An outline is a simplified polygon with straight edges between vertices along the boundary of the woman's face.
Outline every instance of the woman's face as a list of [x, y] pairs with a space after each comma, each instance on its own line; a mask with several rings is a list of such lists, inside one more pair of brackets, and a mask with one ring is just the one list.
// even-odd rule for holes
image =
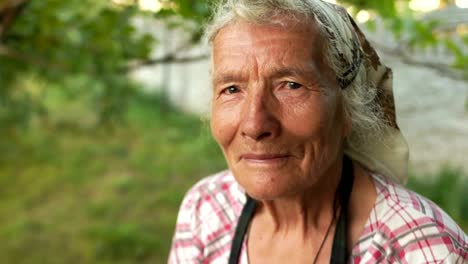
[[213, 93], [211, 128], [214, 137], [221, 147], [229, 166], [240, 185], [254, 198], [266, 200], [289, 196], [313, 187], [335, 167], [340, 165], [337, 161], [342, 152], [343, 139], [348, 129], [344, 122], [339, 89], [325, 62], [322, 42], [314, 27], [292, 24], [284, 28], [266, 25], [256, 25], [243, 22], [237, 22], [224, 27], [213, 40]]

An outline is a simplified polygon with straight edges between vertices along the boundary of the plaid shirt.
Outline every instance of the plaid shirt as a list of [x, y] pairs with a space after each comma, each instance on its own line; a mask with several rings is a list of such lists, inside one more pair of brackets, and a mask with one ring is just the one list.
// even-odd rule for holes
[[[353, 248], [350, 263], [468, 263], [468, 237], [445, 212], [432, 202], [379, 175], [372, 174], [378, 195], [375, 203], [360, 239]], [[193, 187], [186, 195], [182, 203], [179, 213], [175, 233], [169, 258], [169, 263], [227, 263], [237, 222], [246, 199], [244, 192], [235, 180], [231, 172], [225, 171], [202, 180]], [[248, 263], [247, 252], [247, 237], [243, 244], [240, 260], [242, 264]]]

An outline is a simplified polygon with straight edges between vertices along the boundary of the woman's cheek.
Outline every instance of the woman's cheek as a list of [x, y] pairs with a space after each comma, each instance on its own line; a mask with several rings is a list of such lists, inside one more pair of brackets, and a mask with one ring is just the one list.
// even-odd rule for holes
[[323, 101], [313, 97], [311, 97], [306, 100], [296, 100], [287, 104], [283, 104], [286, 106], [287, 110], [282, 112], [289, 117], [284, 118], [284, 122], [288, 122], [290, 125], [284, 125], [294, 127], [293, 131], [298, 135], [310, 135], [316, 133], [315, 131], [320, 130], [323, 125], [323, 121], [327, 118], [327, 112], [323, 107]]
[[211, 128], [212, 134], [215, 139], [220, 146], [224, 148], [229, 144], [235, 136], [239, 121], [239, 112], [236, 107], [228, 107], [225, 105], [220, 105], [213, 108], [213, 114], [211, 118]]

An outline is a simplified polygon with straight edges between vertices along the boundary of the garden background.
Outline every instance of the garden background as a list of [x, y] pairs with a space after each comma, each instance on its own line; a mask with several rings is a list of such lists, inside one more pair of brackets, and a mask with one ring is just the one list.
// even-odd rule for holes
[[[209, 98], [208, 47], [200, 43], [203, 25], [210, 15], [209, 6], [216, 1], [198, 0], [0, 0], [0, 263], [166, 263], [179, 205], [184, 194], [198, 179], [226, 168], [223, 156], [210, 135], [207, 116]], [[386, 61], [395, 70], [396, 96], [399, 120], [412, 150], [409, 187], [432, 199], [451, 215], [466, 232], [468, 228], [468, 142], [466, 138], [468, 131], [468, 1], [464, 0], [344, 0], [338, 2], [344, 5], [372, 38]]]

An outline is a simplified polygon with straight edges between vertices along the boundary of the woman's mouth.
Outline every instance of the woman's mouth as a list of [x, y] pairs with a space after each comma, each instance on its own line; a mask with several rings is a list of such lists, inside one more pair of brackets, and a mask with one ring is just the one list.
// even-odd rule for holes
[[288, 158], [292, 157], [290, 155], [282, 154], [272, 154], [262, 153], [260, 154], [249, 153], [241, 155], [240, 159], [249, 163], [255, 163], [261, 165], [261, 164], [270, 165], [285, 162]]

